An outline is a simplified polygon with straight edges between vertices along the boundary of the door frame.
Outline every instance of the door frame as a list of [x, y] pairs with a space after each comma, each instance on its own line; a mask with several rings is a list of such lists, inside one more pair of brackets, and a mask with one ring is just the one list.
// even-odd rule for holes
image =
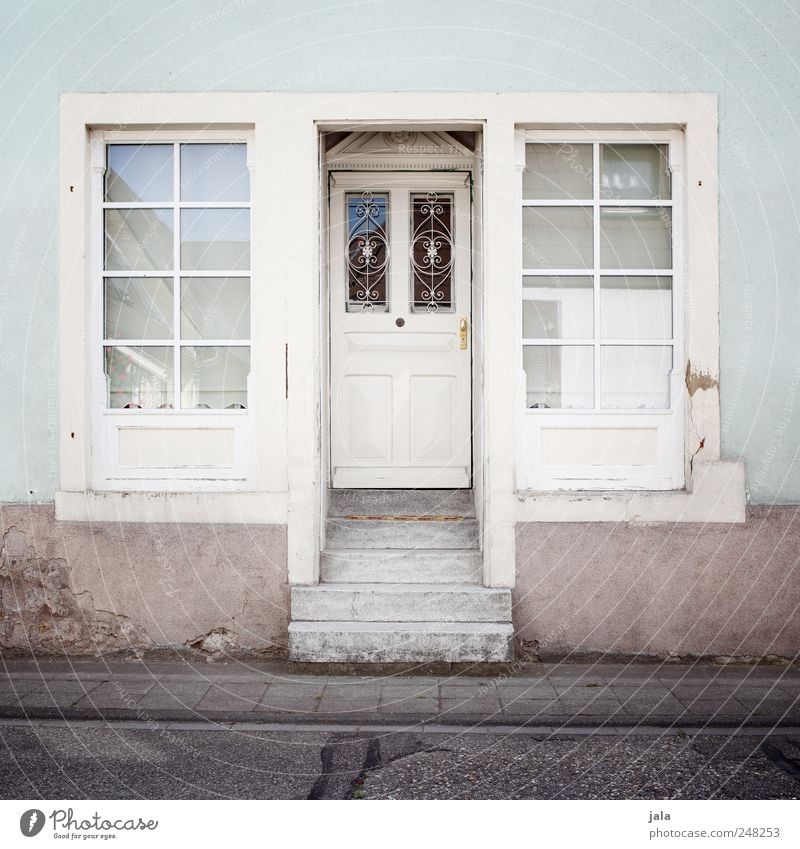
[[[341, 125], [331, 129], [318, 124], [319, 200], [319, 231], [320, 271], [318, 334], [320, 342], [319, 425], [321, 510], [323, 518], [327, 513], [329, 494], [332, 484], [330, 421], [331, 414], [330, 297], [329, 210], [331, 173], [346, 171], [398, 173], [403, 180], [405, 172], [425, 172], [431, 174], [446, 172], [463, 171], [469, 181], [470, 193], [471, 242], [470, 249], [470, 372], [471, 488], [475, 493], [479, 526], [483, 527], [481, 509], [484, 474], [483, 465], [483, 362], [482, 301], [483, 297], [482, 240], [482, 125], [473, 125], [468, 128], [475, 133], [475, 151], [464, 151], [455, 141], [444, 156], [430, 150], [411, 156], [406, 152], [393, 157], [389, 155], [349, 154], [345, 161], [332, 162], [326, 154], [322, 136], [329, 129], [342, 130]], [[429, 132], [439, 138], [447, 136], [447, 127], [439, 123], [422, 126], [418, 124], [408, 125], [399, 122], [389, 125], [381, 124], [376, 127], [363, 126], [351, 129], [367, 134], [372, 129], [405, 131], [410, 129], [421, 134]], [[320, 544], [324, 547], [324, 522], [321, 522]], [[452, 129], [465, 130], [467, 126], [461, 125]]]
[[[334, 304], [332, 275], [335, 268], [341, 273], [338, 255], [335, 262], [332, 255], [342, 247], [331, 242], [336, 237], [330, 225], [334, 215], [331, 209], [332, 199], [343, 195], [364, 183], [371, 183], [389, 191], [399, 189], [419, 193], [424, 188], [453, 193], [455, 198], [461, 193], [460, 205], [454, 208], [453, 230], [455, 235], [457, 214], [467, 208], [469, 216], [466, 267], [461, 266], [464, 276], [469, 279], [465, 287], [463, 278], [459, 288], [466, 289], [466, 302], [456, 302], [456, 309], [449, 313], [456, 322], [459, 316], [466, 315], [468, 320], [468, 341], [473, 331], [472, 229], [473, 207], [471, 194], [472, 170], [424, 170], [420, 169], [342, 170], [328, 172], [327, 189], [327, 246], [331, 261], [328, 265], [326, 296], [328, 300], [327, 325], [328, 400], [325, 425], [328, 444], [328, 468], [327, 485], [334, 489], [333, 470], [334, 466], [332, 441], [334, 401], [332, 387], [333, 346], [334, 342], [332, 323]], [[474, 414], [473, 347], [470, 340], [468, 344], [467, 385], [468, 397], [466, 410], [469, 435], [468, 480], [466, 486], [432, 486], [423, 488], [459, 488], [472, 489], [474, 476], [474, 450], [472, 437]], [[395, 486], [365, 488], [413, 489], [417, 487]], [[416, 187], [412, 178], [416, 175]], [[454, 280], [454, 294], [457, 287]]]

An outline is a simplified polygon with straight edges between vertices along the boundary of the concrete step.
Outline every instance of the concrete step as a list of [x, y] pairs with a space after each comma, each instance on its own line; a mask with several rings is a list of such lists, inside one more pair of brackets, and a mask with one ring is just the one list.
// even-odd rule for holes
[[365, 549], [478, 549], [478, 525], [476, 519], [422, 521], [418, 520], [399, 521], [387, 520], [353, 520], [341, 518], [329, 518], [326, 523], [326, 549], [360, 548]]
[[289, 659], [296, 662], [349, 663], [418, 663], [509, 662], [513, 660], [513, 628], [511, 624], [488, 623], [404, 622], [380, 623], [340, 622], [292, 622], [289, 626]]
[[482, 579], [482, 554], [476, 550], [396, 549], [376, 550], [340, 549], [323, 551], [321, 557], [321, 581], [325, 583], [399, 583], [416, 584], [420, 583], [457, 585], [466, 584], [479, 584]]
[[397, 490], [365, 489], [330, 489], [329, 494], [329, 504], [328, 513], [330, 517], [361, 516], [387, 516], [408, 515], [413, 516], [430, 515], [476, 517], [473, 490], [415, 490], [403, 489]]
[[462, 623], [511, 622], [511, 590], [478, 586], [449, 587], [438, 584], [352, 584], [342, 583], [292, 587], [291, 593], [291, 616], [293, 621], [402, 622], [458, 622]]

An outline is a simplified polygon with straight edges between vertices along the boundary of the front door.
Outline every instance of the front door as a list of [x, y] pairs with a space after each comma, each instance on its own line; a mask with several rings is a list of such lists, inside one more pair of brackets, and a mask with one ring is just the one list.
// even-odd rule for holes
[[330, 418], [332, 485], [338, 488], [455, 488], [471, 486], [471, 212], [468, 172], [407, 172], [361, 173], [348, 172], [331, 174], [329, 263], [330, 275]]

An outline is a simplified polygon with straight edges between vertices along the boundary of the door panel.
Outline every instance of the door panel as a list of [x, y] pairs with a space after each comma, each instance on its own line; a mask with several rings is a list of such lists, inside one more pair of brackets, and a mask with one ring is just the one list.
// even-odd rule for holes
[[470, 197], [466, 172], [425, 174], [392, 172], [385, 174], [333, 174], [330, 198], [330, 408], [332, 481], [333, 487], [466, 487], [471, 485], [471, 336], [465, 348], [460, 345], [459, 324], [463, 318], [471, 327]]

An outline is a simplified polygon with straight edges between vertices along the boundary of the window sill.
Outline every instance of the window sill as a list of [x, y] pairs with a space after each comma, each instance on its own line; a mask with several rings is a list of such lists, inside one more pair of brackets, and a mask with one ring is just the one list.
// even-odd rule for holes
[[740, 461], [720, 461], [711, 463], [694, 463], [691, 489], [665, 491], [639, 490], [634, 491], [586, 490], [541, 491], [519, 490], [515, 492], [517, 503], [516, 522], [697, 522], [740, 523], [745, 521], [746, 504], [744, 463]]
[[56, 519], [64, 521], [104, 522], [196, 523], [287, 524], [288, 496], [285, 492], [171, 492], [145, 491], [70, 491], [58, 490], [55, 495]]

